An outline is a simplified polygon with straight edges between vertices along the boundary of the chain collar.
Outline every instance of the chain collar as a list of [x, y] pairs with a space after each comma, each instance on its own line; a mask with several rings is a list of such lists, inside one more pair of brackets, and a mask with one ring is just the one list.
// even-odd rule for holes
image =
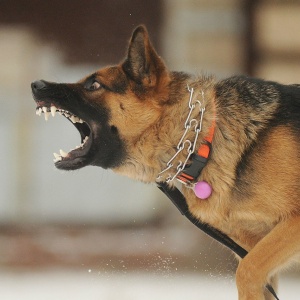
[[[158, 174], [157, 181], [161, 181], [164, 175], [174, 166], [177, 156], [182, 153], [187, 146], [188, 155], [184, 161], [179, 161], [176, 167], [176, 172], [174, 175], [168, 174], [165, 180], [166, 183], [169, 183], [176, 179], [182, 183], [189, 187], [193, 187], [195, 184], [189, 181], [183, 181], [176, 177], [186, 168], [187, 164], [195, 150], [199, 135], [202, 130], [202, 126], [203, 118], [205, 110], [204, 103], [204, 93], [201, 89], [201, 100], [198, 99], [194, 100], [194, 89], [187, 86], [187, 88], [190, 94], [189, 101], [189, 112], [186, 120], [184, 126], [185, 130], [177, 146], [177, 151], [172, 158], [168, 161], [165, 169], [164, 169]], [[189, 131], [191, 131], [192, 129], [195, 133], [195, 137], [193, 141], [186, 138]], [[199, 119], [192, 118], [192, 114], [196, 108], [200, 111], [198, 112]]]

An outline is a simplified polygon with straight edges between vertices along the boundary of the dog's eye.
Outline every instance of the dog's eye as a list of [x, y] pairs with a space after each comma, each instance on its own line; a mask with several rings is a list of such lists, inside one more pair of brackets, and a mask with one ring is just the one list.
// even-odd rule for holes
[[84, 84], [84, 88], [89, 91], [95, 91], [99, 89], [104, 87], [103, 85], [96, 80], [95, 76], [92, 76], [86, 80]]
[[96, 81], [95, 81], [90, 85], [89, 89], [92, 90], [96, 90], [100, 88], [101, 86], [101, 84]]

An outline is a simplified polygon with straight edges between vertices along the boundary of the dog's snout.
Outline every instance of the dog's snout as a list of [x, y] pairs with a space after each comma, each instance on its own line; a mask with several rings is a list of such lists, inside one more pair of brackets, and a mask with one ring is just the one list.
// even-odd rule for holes
[[44, 89], [46, 86], [46, 85], [45, 81], [41, 80], [37, 80], [39, 81], [35, 81], [31, 83], [31, 87], [33, 91], [38, 90]]

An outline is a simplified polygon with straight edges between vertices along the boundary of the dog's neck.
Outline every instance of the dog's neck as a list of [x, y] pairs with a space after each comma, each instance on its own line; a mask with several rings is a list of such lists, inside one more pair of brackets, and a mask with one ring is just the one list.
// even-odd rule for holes
[[[197, 120], [197, 125], [201, 124], [201, 130], [195, 143], [195, 149], [199, 149], [199, 147], [209, 132], [212, 122], [215, 118], [215, 110], [213, 100], [215, 97], [214, 82], [213, 78], [202, 77], [185, 80], [178, 85], [178, 81], [174, 80], [170, 85], [169, 89], [170, 98], [168, 103], [162, 111], [162, 114], [157, 122], [150, 127], [140, 138], [133, 148], [134, 153], [130, 153], [128, 159], [125, 163], [126, 167], [121, 167], [115, 170], [116, 172], [144, 182], [155, 182], [160, 173], [166, 168], [167, 164], [170, 160], [178, 151], [177, 147], [185, 132], [187, 131], [184, 137], [185, 141], [194, 141], [196, 133], [194, 129]], [[172, 167], [168, 168], [168, 171], [161, 174], [160, 180], [164, 180], [167, 178], [172, 177], [178, 172], [177, 167], [180, 162], [188, 161], [187, 156], [187, 151], [189, 142], [185, 143], [185, 151], [180, 151], [176, 157]], [[191, 123], [191, 130], [186, 130], [186, 122], [190, 113], [189, 120], [196, 120]], [[196, 107], [191, 111], [189, 103], [196, 103]], [[192, 98], [190, 91], [193, 89]], [[201, 109], [205, 110], [201, 115]], [[176, 182], [172, 181], [171, 185]]]
[[[143, 132], [137, 140], [128, 147], [131, 151], [123, 165], [113, 171], [140, 181], [151, 183], [156, 182], [158, 175], [166, 168], [167, 164], [177, 151], [177, 146], [182, 137], [185, 130], [184, 125], [190, 110], [188, 105], [190, 97], [187, 87], [194, 88], [194, 96], [202, 98], [202, 90], [204, 94], [203, 108], [205, 107], [202, 124], [202, 128], [197, 141], [197, 150], [208, 134], [213, 120], [216, 120], [216, 127], [212, 143], [213, 151], [207, 164], [198, 180], [204, 180], [213, 184], [213, 194], [216, 198], [220, 195], [225, 195], [230, 192], [235, 180], [241, 158], [241, 153], [245, 153], [265, 125], [267, 115], [263, 112], [259, 113], [253, 112], [249, 117], [249, 112], [242, 102], [236, 102], [237, 93], [235, 85], [228, 87], [228, 80], [221, 81], [216, 83], [213, 79], [204, 77], [193, 80], [189, 78], [180, 81], [174, 78], [169, 86], [170, 99], [162, 109], [161, 115], [155, 122], [149, 125], [148, 129]], [[173, 165], [164, 175], [161, 179], [163, 182], [167, 178], [176, 174], [179, 161], [185, 161], [187, 155], [181, 151]], [[189, 131], [186, 136], [187, 140], [194, 141], [195, 132]], [[234, 114], [233, 105], [239, 110], [239, 118]], [[194, 110], [191, 118], [199, 118], [199, 114]], [[174, 179], [170, 184], [175, 184]]]
[[[214, 118], [211, 122], [208, 135], [203, 138], [205, 139], [197, 140], [204, 130], [203, 127], [203, 122], [207, 103], [206, 96], [206, 91], [201, 87], [196, 90], [187, 83], [187, 90], [189, 93], [188, 109], [189, 108], [187, 117], [184, 123], [184, 131], [176, 147], [176, 152], [170, 159], [163, 170], [159, 173], [157, 179], [156, 177], [157, 182], [163, 181], [172, 185], [174, 180], [176, 180], [188, 187], [193, 188], [202, 170], [205, 166], [210, 154], [212, 141], [215, 128], [215, 119], [216, 115], [215, 110], [215, 103], [214, 99], [209, 99], [213, 105], [213, 114]], [[182, 161], [178, 159], [179, 156], [186, 156]], [[193, 139], [188, 139], [187, 136], [193, 136]], [[200, 147], [197, 147], [200, 142]]]

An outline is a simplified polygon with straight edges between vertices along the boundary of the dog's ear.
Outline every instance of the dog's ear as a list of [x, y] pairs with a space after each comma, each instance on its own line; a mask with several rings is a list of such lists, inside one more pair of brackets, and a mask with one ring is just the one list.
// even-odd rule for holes
[[126, 60], [123, 64], [123, 69], [128, 76], [133, 80], [139, 84], [143, 84], [144, 86], [153, 87], [156, 85], [160, 77], [166, 70], [166, 68], [163, 62], [154, 49], [149, 39], [148, 33], [145, 27], [142, 25], [135, 29], [132, 35], [129, 46]]

